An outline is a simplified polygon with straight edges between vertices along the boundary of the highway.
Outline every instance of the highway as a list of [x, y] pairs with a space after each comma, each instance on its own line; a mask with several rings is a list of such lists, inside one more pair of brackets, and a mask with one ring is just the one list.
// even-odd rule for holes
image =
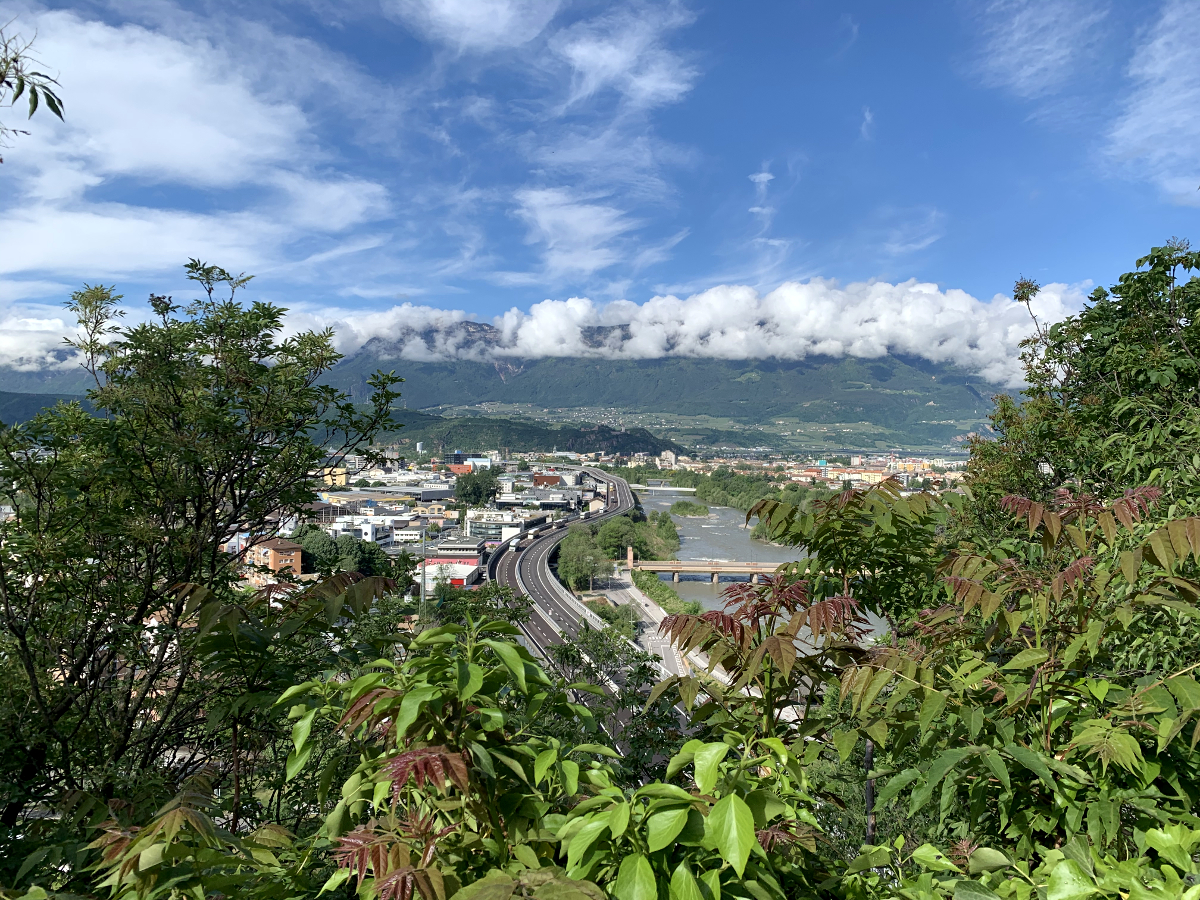
[[[529, 597], [533, 604], [530, 620], [523, 628], [532, 652], [546, 660], [546, 648], [564, 642], [562, 635], [575, 636], [581, 629], [584, 617], [549, 569], [549, 558], [566, 535], [570, 524], [580, 519], [572, 516], [553, 527], [543, 526], [532, 540], [523, 538], [523, 549], [514, 552], [504, 543], [488, 564], [488, 576], [499, 583]], [[560, 468], [580, 469], [598, 482], [609, 485], [608, 502], [604, 510], [589, 516], [587, 522], [599, 521], [627, 513], [634, 508], [634, 495], [626, 481], [594, 468], [564, 466]]]

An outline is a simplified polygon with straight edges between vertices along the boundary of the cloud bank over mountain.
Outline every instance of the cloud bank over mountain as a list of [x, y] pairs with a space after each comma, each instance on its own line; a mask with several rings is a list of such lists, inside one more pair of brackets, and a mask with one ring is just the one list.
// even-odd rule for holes
[[[955, 365], [1004, 386], [1020, 383], [1019, 344], [1034, 328], [1028, 310], [1001, 294], [986, 303], [962, 291], [911, 280], [902, 283], [866, 282], [841, 286], [831, 280], [815, 279], [804, 282], [787, 282], [764, 294], [749, 286], [723, 285], [686, 297], [657, 296], [641, 304], [623, 300], [599, 304], [587, 298], [541, 301], [526, 311], [514, 308], [487, 323], [464, 312], [407, 303], [376, 312], [308, 308], [292, 310], [287, 321], [291, 329], [333, 327], [338, 348], [347, 355], [366, 349], [384, 359], [439, 360], [464, 359], [489, 360], [573, 357], [641, 360], [674, 357], [733, 359], [771, 358], [794, 360], [815, 356], [877, 358], [894, 353]], [[62, 338], [69, 330], [63, 318], [8, 318], [0, 324], [0, 364], [26, 370], [69, 365], [62, 352]], [[1034, 312], [1044, 322], [1058, 321], [1081, 307], [1087, 285], [1046, 285], [1035, 299]]]
[[[642, 304], [622, 300], [599, 304], [587, 298], [541, 301], [526, 311], [514, 308], [490, 322], [477, 321], [464, 312], [406, 303], [381, 312], [363, 314], [333, 310], [304, 312], [297, 318], [307, 326], [332, 325], [342, 352], [353, 353], [365, 347], [384, 358], [421, 360], [574, 357], [640, 360], [673, 357], [736, 359], [773, 358], [794, 360], [814, 356], [877, 358], [893, 352], [958, 366], [1009, 387], [1020, 382], [1019, 344], [1034, 328], [1028, 310], [1001, 295], [985, 303], [961, 291], [912, 280], [898, 284], [875, 282], [842, 285], [817, 278], [806, 282], [788, 282], [764, 294], [748, 286], [722, 285], [688, 297], [658, 296]], [[1081, 308], [1085, 288], [1051, 283], [1038, 294], [1033, 309], [1042, 321], [1056, 321]]]

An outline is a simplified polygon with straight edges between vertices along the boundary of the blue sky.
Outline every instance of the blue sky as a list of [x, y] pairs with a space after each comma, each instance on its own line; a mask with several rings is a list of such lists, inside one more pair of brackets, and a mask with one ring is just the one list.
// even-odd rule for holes
[[[31, 3], [0, 0], [0, 20], [38, 37], [37, 54], [61, 79], [68, 121], [37, 117], [0, 166], [0, 352], [10, 362], [62, 327], [54, 307], [80, 282], [110, 281], [139, 302], [149, 290], [183, 293], [179, 264], [191, 255], [258, 275], [255, 294], [293, 307], [303, 322], [334, 321], [363, 336], [398, 327], [397, 303], [489, 320], [514, 308], [526, 317], [539, 302], [590, 298], [590, 321], [608, 320], [657, 296], [687, 297], [722, 286], [745, 286], [761, 298], [789, 282], [930, 283], [982, 301], [962, 314], [987, 331], [992, 301], [1021, 273], [1055, 285], [1046, 314], [1071, 309], [1092, 283], [1110, 283], [1153, 243], [1194, 233], [1200, 197], [1200, 8], [1197, 2], [818, 3], [814, 2], [626, 3], [484, 0]], [[961, 306], [934, 292], [934, 313]]]

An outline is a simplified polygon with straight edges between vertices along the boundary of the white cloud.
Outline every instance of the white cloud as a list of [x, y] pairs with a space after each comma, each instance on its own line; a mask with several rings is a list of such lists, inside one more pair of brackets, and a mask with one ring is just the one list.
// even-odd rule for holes
[[560, 0], [391, 0], [384, 3], [384, 10], [398, 17], [423, 37], [449, 45], [461, 51], [489, 51], [519, 47], [538, 37], [560, 8]]
[[563, 188], [521, 190], [515, 195], [520, 207], [517, 214], [527, 223], [529, 230], [528, 241], [542, 246], [543, 270], [537, 280], [548, 279], [552, 281], [566, 277], [586, 277], [609, 267], [623, 257], [615, 245], [617, 239], [639, 226], [619, 209], [596, 201], [603, 198], [596, 196], [578, 196]]
[[[41, 117], [5, 163], [4, 174], [15, 188], [0, 198], [0, 274], [24, 275], [30, 285], [50, 276], [73, 281], [172, 271], [191, 255], [218, 261], [229, 267], [261, 270], [279, 262], [289, 244], [313, 236], [327, 236], [381, 216], [389, 207], [386, 189], [374, 182], [345, 175], [319, 164], [323, 153], [299, 104], [276, 96], [243, 66], [238, 55], [173, 22], [182, 38], [131, 23], [115, 26], [69, 12], [33, 10], [21, 16], [21, 27], [38, 32], [38, 55], [55, 61], [67, 101], [66, 120]], [[255, 27], [255, 44], [264, 52], [269, 33]], [[286, 81], [288, 73], [277, 67], [273, 77]]]
[[[685, 297], [664, 294], [639, 305], [624, 299], [602, 304], [585, 297], [541, 301], [525, 311], [514, 308], [488, 323], [477, 323], [469, 313], [406, 302], [378, 312], [308, 307], [291, 310], [288, 330], [333, 327], [339, 350], [352, 354], [374, 339], [383, 340], [386, 356], [415, 360], [587, 357], [631, 360], [676, 357], [732, 359], [771, 358], [793, 360], [816, 356], [878, 358], [894, 353], [952, 364], [1009, 387], [1020, 384], [1019, 344], [1033, 329], [1027, 310], [1001, 294], [985, 302], [960, 291], [911, 280], [902, 283], [864, 282], [842, 286], [832, 280], [816, 279], [786, 283], [764, 294], [746, 285], [722, 285]], [[43, 306], [0, 314], [0, 365], [36, 370], [72, 364], [63, 361], [62, 338], [72, 329], [56, 311]], [[1035, 297], [1034, 310], [1043, 323], [1059, 320], [1081, 308], [1090, 285], [1049, 284]], [[0, 297], [7, 287], [0, 281]]]
[[869, 107], [864, 107], [862, 121], [860, 127], [860, 136], [865, 140], [870, 140], [873, 135], [873, 131], [874, 115]]
[[550, 41], [551, 48], [570, 65], [573, 75], [569, 104], [592, 97], [608, 88], [617, 90], [629, 106], [635, 109], [648, 109], [677, 101], [689, 91], [698, 73], [678, 54], [663, 45], [666, 34], [691, 22], [692, 16], [673, 3], [634, 9], [625, 9], [579, 23], [556, 34]]
[[767, 164], [765, 162], [761, 170], [747, 177], [755, 185], [756, 197], [760, 203], [765, 200], [770, 182], [774, 180], [775, 176], [769, 172]]
[[1136, 49], [1128, 71], [1133, 85], [1123, 104], [1123, 112], [1110, 131], [1108, 151], [1110, 159], [1134, 174], [1150, 181], [1175, 202], [1200, 206], [1200, 118], [1196, 112], [1200, 105], [1200, 22], [1195, 3], [1174, 1], [1165, 4], [1157, 20]]
[[[201, 40], [188, 44], [130, 23], [118, 28], [66, 12], [45, 12], [35, 17], [39, 55], [56, 63], [68, 102], [66, 122], [55, 124], [44, 120], [13, 161], [36, 160], [40, 169], [50, 161], [95, 179], [124, 175], [146, 182], [169, 182], [202, 187], [231, 187], [254, 180], [265, 167], [296, 155], [301, 144], [309, 142], [304, 114], [292, 103], [263, 101], [239, 73], [234, 59]], [[42, 183], [41, 194], [55, 191], [54, 185]]]
[[[398, 355], [412, 359], [582, 357], [649, 359], [668, 357], [800, 359], [817, 355], [877, 358], [893, 352], [963, 367], [997, 383], [1014, 386], [1020, 381], [1019, 342], [1033, 330], [1027, 309], [1000, 294], [986, 303], [963, 292], [913, 280], [897, 284], [869, 282], [840, 286], [831, 280], [815, 279], [805, 282], [788, 282], [765, 294], [745, 285], [722, 285], [688, 297], [658, 296], [640, 305], [623, 300], [600, 305], [587, 298], [541, 301], [526, 311], [513, 308], [493, 321], [497, 339], [479, 343], [461, 326], [471, 319], [466, 313], [405, 304], [370, 316], [344, 312], [308, 313], [302, 324], [328, 323], [337, 328], [342, 349], [351, 353], [373, 337], [399, 342]], [[1035, 298], [1034, 309], [1043, 322], [1056, 321], [1081, 308], [1088, 285], [1049, 284]], [[627, 332], [613, 329], [601, 343], [582, 329], [627, 325]]]
[[896, 218], [901, 219], [888, 230], [882, 246], [885, 253], [894, 256], [901, 256], [927, 248], [941, 238], [944, 234], [945, 215], [936, 208], [924, 211], [903, 211], [895, 214]]
[[1021, 97], [1036, 98], [1062, 87], [1075, 73], [1076, 68], [1090, 53], [1098, 39], [1098, 25], [1106, 17], [1106, 10], [1084, 0], [993, 0], [983, 11], [983, 28], [986, 43], [977, 67], [986, 84], [1007, 89]]
[[[76, 334], [74, 323], [70, 324], [54, 310], [46, 307], [36, 307], [21, 310], [10, 309], [0, 312], [0, 364], [21, 371], [38, 371], [78, 365], [76, 355], [65, 353], [64, 336]], [[8, 294], [7, 285], [0, 281], [0, 298]]]

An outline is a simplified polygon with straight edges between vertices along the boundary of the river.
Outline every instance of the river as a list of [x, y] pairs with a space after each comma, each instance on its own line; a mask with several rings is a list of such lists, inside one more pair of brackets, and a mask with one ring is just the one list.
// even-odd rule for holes
[[[797, 559], [800, 555], [796, 549], [774, 546], [750, 538], [750, 528], [745, 525], [745, 514], [737, 509], [711, 506], [709, 517], [673, 517], [680, 535], [681, 547], [676, 556], [681, 560], [712, 560], [783, 563]], [[721, 576], [721, 584], [711, 585], [711, 577], [683, 575], [680, 582], [672, 585], [683, 599], [697, 601], [707, 609], [717, 609], [724, 602], [720, 592], [733, 581], [747, 581], [750, 576]], [[693, 494], [683, 492], [643, 491], [638, 494], [644, 510], [668, 510], [673, 503], [681, 499], [694, 500]], [[664, 581], [671, 582], [671, 575], [662, 575]]]

